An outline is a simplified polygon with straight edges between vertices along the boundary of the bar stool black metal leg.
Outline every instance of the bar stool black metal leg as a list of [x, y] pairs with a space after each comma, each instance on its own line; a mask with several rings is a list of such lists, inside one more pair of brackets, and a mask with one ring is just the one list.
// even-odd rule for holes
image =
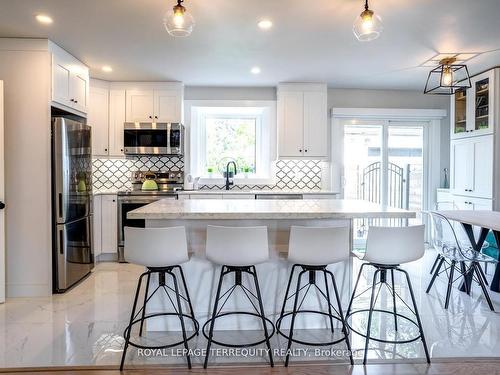
[[470, 289], [472, 285], [470, 285], [468, 284], [465, 276], [467, 273], [467, 269], [464, 261], [461, 261], [460, 264], [460, 268], [461, 272], [464, 277], [464, 283], [465, 291], [469, 296], [470, 294]]
[[479, 265], [476, 261], [472, 263], [473, 270], [475, 270], [481, 288], [489, 306], [491, 311], [495, 311], [492, 302], [485, 284], [480, 275], [480, 271], [477, 269], [481, 267]]
[[[183, 284], [183, 287], [185, 291], [186, 297], [192, 318], [195, 319], [195, 316], [193, 308], [188, 289], [185, 277], [181, 266], [177, 266], [174, 268], [178, 268], [180, 273]], [[199, 331], [197, 329], [196, 333], [197, 337], [199, 335]]]
[[434, 273], [428, 286], [426, 290], [426, 293], [429, 293], [435, 280], [438, 275], [441, 268], [445, 260], [445, 258], [443, 257], [441, 257], [440, 261]]
[[349, 316], [352, 306], [352, 305], [355, 295], [359, 281], [361, 277], [364, 266], [368, 263], [363, 263], [360, 268], [353, 291], [351, 296], [346, 314], [346, 316]]
[[209, 334], [206, 351], [206, 354], [204, 362], [204, 366], [205, 370], [207, 368], [213, 336], [213, 332], [216, 318], [218, 303], [220, 296], [223, 279], [225, 273], [224, 272], [225, 266], [222, 266], [220, 274], [218, 286], [215, 299], [214, 301], [214, 305], [212, 315], [212, 320], [210, 324]]
[[268, 333], [267, 324], [265, 319], [265, 315], [264, 310], [261, 294], [257, 275], [256, 268], [257, 267], [253, 266], [251, 268], [252, 272], [251, 273], [254, 279], [254, 280], [259, 307], [260, 312], [262, 321], [266, 344], [269, 354], [269, 358], [271, 367], [274, 367], [274, 364], [270, 342], [270, 338]]
[[340, 317], [342, 325], [342, 330], [344, 334], [349, 355], [351, 365], [355, 365], [354, 364], [352, 353], [352, 349], [350, 343], [349, 334], [347, 329], [347, 325], [342, 311], [341, 301], [340, 297], [336, 283], [335, 278], [332, 272], [328, 271], [326, 271], [330, 276], [331, 277], [334, 289], [335, 297], [337, 301], [338, 306], [338, 310]]
[[139, 278], [137, 287], [134, 300], [132, 311], [130, 317], [129, 325], [127, 330], [126, 331], [124, 348], [123, 351], [120, 366], [120, 371], [123, 371], [124, 363], [130, 339], [131, 331], [137, 305], [139, 294], [141, 288], [142, 282], [143, 277], [147, 274], [148, 275], [150, 274], [149, 270], [148, 272], [143, 273]]
[[148, 273], [148, 275], [146, 283], [146, 288], [144, 297], [144, 301], [142, 309], [141, 323], [140, 324], [139, 336], [142, 336], [144, 321], [146, 310], [146, 306], [149, 290], [150, 279], [151, 273]]
[[453, 281], [454, 271], [455, 269], [456, 261], [452, 260], [451, 263], [449, 276], [448, 283], [447, 292], [445, 302], [445, 309], [447, 309], [449, 305], [450, 295], [451, 297], [451, 292]]
[[414, 310], [418, 324], [420, 335], [424, 349], [427, 363], [430, 364], [430, 359], [428, 350], [425, 338], [422, 324], [420, 318], [412, 286], [410, 278], [408, 274], [405, 270], [404, 270], [400, 268], [397, 269], [405, 275], [407, 281]]
[[328, 284], [327, 277], [327, 272], [326, 267], [323, 271], [324, 278], [325, 284], [325, 288], [328, 306], [329, 317], [331, 330], [332, 334], [334, 332], [334, 328], [332, 314], [330, 297]]
[[395, 331], [397, 331], [398, 330], [397, 317], [396, 296], [395, 286], [394, 279], [394, 271], [395, 270], [391, 269], [391, 285], [393, 304], [394, 319]]
[[436, 258], [430, 271], [430, 274], [433, 274], [435, 269], [435, 268], [439, 262], [441, 258], [441, 256], [439, 253], [436, 257]]
[[292, 315], [291, 323], [290, 327], [289, 338], [287, 346], [287, 352], [285, 362], [285, 367], [288, 367], [290, 353], [291, 343], [292, 345], [293, 332], [296, 314], [297, 312], [297, 307], [300, 288], [302, 278], [303, 274], [307, 272], [307, 271], [302, 270], [299, 274], [297, 282], [296, 292], [294, 300], [294, 305]]
[[365, 342], [365, 348], [364, 352], [363, 365], [366, 365], [368, 350], [370, 334], [371, 334], [371, 323], [374, 304], [376, 280], [377, 276], [380, 272], [379, 268], [374, 273], [372, 285], [372, 290], [371, 294], [369, 311], [367, 327], [367, 332]]
[[189, 353], [189, 349], [188, 344], [187, 337], [182, 309], [181, 301], [180, 296], [180, 292], [178, 286], [177, 279], [175, 275], [171, 270], [170, 272], [168, 272], [172, 277], [173, 280], [176, 297], [178, 308], [178, 313], [181, 325], [182, 333], [183, 337], [184, 347], [186, 351], [186, 357], [189, 370], [190, 369], [192, 368], [191, 361]]
[[298, 267], [297, 263], [296, 265], [295, 263], [292, 267], [291, 271], [284, 298], [283, 303], [281, 310], [280, 317], [279, 321], [281, 322], [281, 320], [283, 317], [286, 305], [287, 299], [288, 299], [288, 295], [293, 277], [295, 270], [296, 267]]
[[476, 263], [476, 268], [478, 269], [480, 276], [483, 280], [485, 284], [486, 285], [488, 286], [489, 284], [487, 280], [486, 276], [480, 264], [478, 263]]

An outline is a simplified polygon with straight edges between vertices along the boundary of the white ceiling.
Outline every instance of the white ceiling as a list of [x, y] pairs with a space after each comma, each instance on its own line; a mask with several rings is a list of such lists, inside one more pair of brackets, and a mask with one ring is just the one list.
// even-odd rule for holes
[[[363, 0], [186, 0], [184, 4], [193, 14], [197, 23], [193, 34], [187, 38], [172, 38], [164, 29], [162, 24], [163, 14], [174, 5], [174, 0], [0, 0], [0, 37], [48, 37], [89, 65], [93, 77], [111, 80], [179, 80], [188, 85], [245, 86], [268, 86], [283, 81], [322, 81], [339, 88], [423, 89], [429, 68], [417, 67], [437, 53], [458, 52], [487, 52], [468, 62], [470, 72], [475, 73], [500, 64], [500, 0], [371, 0], [371, 8], [383, 17], [384, 31], [380, 38], [368, 43], [358, 43], [352, 32], [352, 22], [363, 6]], [[54, 22], [51, 26], [39, 25], [33, 16], [41, 11], [53, 16]], [[270, 31], [264, 32], [257, 28], [256, 23], [262, 17], [270, 17], [275, 25]], [[256, 76], [249, 73], [252, 66], [260, 66], [262, 73]], [[107, 63], [115, 70], [111, 73], [103, 73], [100, 68]]]

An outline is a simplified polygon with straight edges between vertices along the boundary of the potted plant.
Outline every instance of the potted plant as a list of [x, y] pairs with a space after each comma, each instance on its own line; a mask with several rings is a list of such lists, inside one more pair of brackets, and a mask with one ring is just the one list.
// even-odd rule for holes
[[245, 179], [246, 178], [248, 178], [249, 173], [253, 172], [252, 171], [251, 167], [247, 166], [245, 166], [244, 168], [243, 166], [243, 171]]
[[213, 172], [213, 167], [208, 167], [207, 169], [208, 177], [211, 178], [212, 178]]

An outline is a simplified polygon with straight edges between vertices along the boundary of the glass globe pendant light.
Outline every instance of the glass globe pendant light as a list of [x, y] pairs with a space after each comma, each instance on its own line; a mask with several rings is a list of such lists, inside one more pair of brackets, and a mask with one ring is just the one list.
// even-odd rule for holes
[[188, 36], [192, 33], [195, 23], [193, 16], [190, 14], [182, 4], [185, 0], [177, 0], [177, 4], [173, 8], [173, 9], [166, 14], [163, 22], [166, 29], [169, 34], [176, 37], [183, 37]]
[[364, 42], [373, 40], [379, 37], [383, 29], [382, 22], [381, 18], [371, 10], [369, 8], [368, 4], [368, 0], [365, 0], [365, 8], [363, 12], [355, 19], [353, 26], [353, 31], [355, 35], [358, 40]]

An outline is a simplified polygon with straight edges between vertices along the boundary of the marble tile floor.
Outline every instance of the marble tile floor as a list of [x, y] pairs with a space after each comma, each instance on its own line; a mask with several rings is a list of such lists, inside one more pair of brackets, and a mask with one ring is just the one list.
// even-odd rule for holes
[[[118, 366], [122, 352], [123, 340], [123, 330], [127, 323], [138, 276], [143, 269], [130, 264], [100, 263], [88, 278], [65, 294], [41, 298], [12, 298], [0, 307], [0, 368], [59, 366]], [[436, 254], [429, 249], [423, 260], [405, 266], [410, 273], [432, 359], [446, 360], [452, 358], [471, 359], [500, 357], [500, 313], [490, 311], [477, 285], [470, 296], [460, 292], [454, 287], [448, 312], [443, 308], [446, 282], [444, 277], [437, 280], [434, 288], [428, 295], [424, 292], [430, 278], [429, 269]], [[423, 351], [420, 340], [409, 344], [394, 345], [371, 342], [369, 352], [370, 363], [423, 363]], [[128, 351], [127, 365], [184, 365], [184, 358], [174, 352], [164, 352], [159, 355], [141, 355], [133, 348]], [[308, 352], [297, 352], [292, 362], [312, 361], [317, 364], [342, 362], [346, 360], [343, 342], [329, 351], [318, 353], [310, 348]], [[213, 357], [210, 364], [264, 364], [267, 358], [259, 353], [240, 353], [234, 355]], [[374, 331], [384, 332], [389, 339], [395, 335], [392, 317], [374, 316]], [[250, 339], [256, 332], [246, 331], [242, 332], [216, 332], [225, 340]], [[361, 358], [365, 340], [353, 332], [351, 339], [356, 358]], [[300, 331], [298, 335], [321, 339], [330, 337], [329, 329]], [[399, 321], [398, 337], [408, 337], [416, 332], [415, 327], [403, 321]], [[366, 326], [366, 315], [360, 314], [352, 322], [353, 326], [363, 332]], [[176, 333], [148, 335], [146, 339], [157, 341], [175, 338]], [[286, 341], [276, 334], [272, 339], [272, 348], [286, 348]], [[191, 348], [204, 348], [206, 343], [201, 334], [190, 342]], [[368, 303], [370, 295], [366, 293], [356, 301], [355, 308], [363, 308]], [[500, 312], [500, 293], [491, 293], [496, 310]], [[380, 302], [392, 306], [383, 289], [379, 295]], [[362, 280], [362, 287], [370, 280], [373, 271], [368, 270]], [[407, 287], [396, 287], [404, 299], [408, 294]], [[201, 367], [202, 356], [193, 358], [194, 367]], [[360, 262], [355, 259], [353, 278], [357, 275]], [[275, 359], [278, 366], [282, 364], [282, 359], [278, 355]], [[396, 275], [396, 285], [400, 284], [401, 278]], [[296, 344], [295, 349], [308, 349]], [[493, 271], [490, 266], [489, 279]], [[402, 305], [399, 312], [405, 312]]]

